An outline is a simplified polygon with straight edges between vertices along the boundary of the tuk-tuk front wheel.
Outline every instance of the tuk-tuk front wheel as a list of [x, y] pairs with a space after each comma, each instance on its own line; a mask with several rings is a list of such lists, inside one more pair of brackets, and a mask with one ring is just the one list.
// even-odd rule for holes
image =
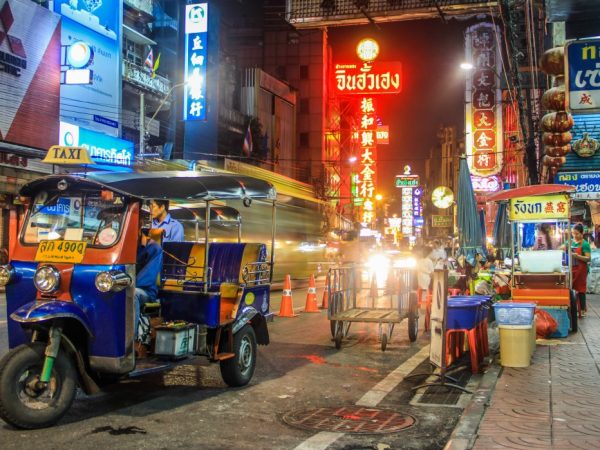
[[75, 397], [77, 382], [77, 374], [72, 360], [61, 348], [54, 363], [49, 383], [41, 383], [40, 379], [45, 357], [45, 347], [43, 343], [36, 342], [17, 347], [9, 352], [0, 362], [0, 417], [8, 423], [18, 428], [28, 429], [43, 428], [53, 425], [67, 412]]
[[232, 387], [244, 386], [249, 383], [255, 371], [257, 350], [256, 338], [254, 330], [251, 325], [247, 324], [234, 335], [233, 352], [236, 355], [232, 358], [220, 361], [220, 369], [222, 377], [226, 384]]

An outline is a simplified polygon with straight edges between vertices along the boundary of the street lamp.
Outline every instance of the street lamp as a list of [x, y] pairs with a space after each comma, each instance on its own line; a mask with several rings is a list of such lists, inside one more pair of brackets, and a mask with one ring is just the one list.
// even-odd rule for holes
[[474, 69], [474, 65], [472, 63], [468, 62], [463, 62], [460, 64], [460, 68], [463, 70], [468, 71]]
[[[139, 154], [143, 156], [145, 148], [146, 132], [145, 114], [144, 99], [144, 95], [142, 92], [140, 95], [140, 149]], [[172, 86], [161, 101], [158, 107], [150, 118], [147, 123], [148, 128], [152, 122], [160, 111], [174, 90], [179, 87], [186, 85], [189, 82], [182, 82], [176, 84]]]

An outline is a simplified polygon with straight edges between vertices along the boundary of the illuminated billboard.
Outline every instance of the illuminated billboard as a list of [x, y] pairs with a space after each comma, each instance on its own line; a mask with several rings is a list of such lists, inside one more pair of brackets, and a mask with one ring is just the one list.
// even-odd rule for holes
[[208, 3], [186, 5], [185, 14], [185, 67], [184, 78], [185, 82], [184, 93], [184, 102], [183, 120], [206, 120], [206, 90], [207, 66], [208, 60], [207, 56], [208, 32]]
[[58, 129], [60, 65], [57, 56], [60, 51], [60, 36], [59, 17], [50, 11], [28, 0], [0, 0], [0, 82], [2, 94], [0, 96], [0, 140], [16, 144], [45, 149], [49, 148], [54, 142]]
[[85, 148], [92, 159], [95, 163], [119, 166], [129, 166], [133, 165], [134, 159], [134, 144], [129, 141], [113, 137], [71, 124], [64, 122], [60, 122], [60, 129], [59, 146], [72, 146]]
[[60, 93], [61, 101], [60, 114], [61, 120], [66, 121], [113, 136], [119, 136], [121, 101], [121, 62], [120, 39], [122, 16], [122, 2], [117, 0], [90, 1], [59, 0], [54, 2], [54, 11], [62, 15], [62, 45], [64, 50], [82, 41], [93, 50], [93, 60], [87, 67], [93, 74], [91, 83], [82, 85], [61, 84]]
[[334, 72], [335, 80], [335, 88], [339, 94], [381, 94], [400, 93], [402, 89], [401, 76], [401, 62], [371, 62], [340, 64], [335, 64]]
[[492, 23], [481, 23], [468, 28], [465, 39], [466, 59], [473, 65], [473, 69], [467, 77], [466, 86], [466, 147], [467, 159], [471, 174], [483, 177], [497, 174], [501, 171], [503, 163], [502, 120], [502, 104], [501, 85], [498, 73], [502, 70], [501, 56], [498, 39], [500, 35], [497, 28]]

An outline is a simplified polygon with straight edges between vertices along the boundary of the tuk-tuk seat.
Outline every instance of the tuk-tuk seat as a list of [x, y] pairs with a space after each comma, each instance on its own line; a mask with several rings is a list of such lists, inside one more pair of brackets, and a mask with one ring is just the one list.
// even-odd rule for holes
[[[166, 242], [162, 245], [164, 250], [163, 259], [163, 266], [161, 276], [161, 289], [169, 291], [191, 291], [203, 289], [204, 259], [205, 245], [201, 243], [185, 242]], [[208, 265], [211, 269], [210, 281], [211, 281], [210, 291], [218, 292], [222, 283], [232, 283], [236, 285], [243, 283], [243, 269], [246, 264], [256, 262], [265, 262], [267, 254], [266, 245], [258, 243], [213, 243], [209, 246]]]

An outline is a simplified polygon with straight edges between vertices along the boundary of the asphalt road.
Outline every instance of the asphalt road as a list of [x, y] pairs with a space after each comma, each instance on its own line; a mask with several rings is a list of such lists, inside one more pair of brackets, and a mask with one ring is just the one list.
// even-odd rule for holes
[[[418, 365], [416, 371], [428, 369], [427, 352], [428, 337], [420, 332], [418, 342], [409, 343], [405, 321], [396, 329], [386, 352], [382, 352], [378, 342], [376, 325], [353, 324], [341, 350], [336, 350], [332, 341], [326, 310], [319, 313], [303, 313], [295, 318], [277, 318], [270, 325], [271, 345], [259, 348], [256, 374], [248, 387], [232, 389], [224, 386], [217, 366], [200, 359], [164, 373], [121, 382], [94, 396], [79, 395], [69, 413], [54, 428], [31, 431], [14, 430], [0, 420], [0, 446], [3, 450], [29, 448], [37, 443], [47, 449], [165, 449], [188, 448], [225, 449], [443, 449], [461, 413], [460, 408], [452, 408], [408, 405], [413, 395], [409, 388], [423, 379], [401, 381], [397, 375]], [[283, 422], [282, 416], [291, 411], [322, 407], [352, 406], [358, 403], [408, 413], [417, 419], [414, 426], [398, 433], [361, 436], [353, 434], [316, 432], [292, 427]], [[5, 298], [0, 296], [0, 353], [4, 354], [7, 348]], [[299, 309], [304, 304], [305, 290], [294, 290], [294, 306]], [[273, 293], [273, 309], [278, 311], [281, 292]]]

